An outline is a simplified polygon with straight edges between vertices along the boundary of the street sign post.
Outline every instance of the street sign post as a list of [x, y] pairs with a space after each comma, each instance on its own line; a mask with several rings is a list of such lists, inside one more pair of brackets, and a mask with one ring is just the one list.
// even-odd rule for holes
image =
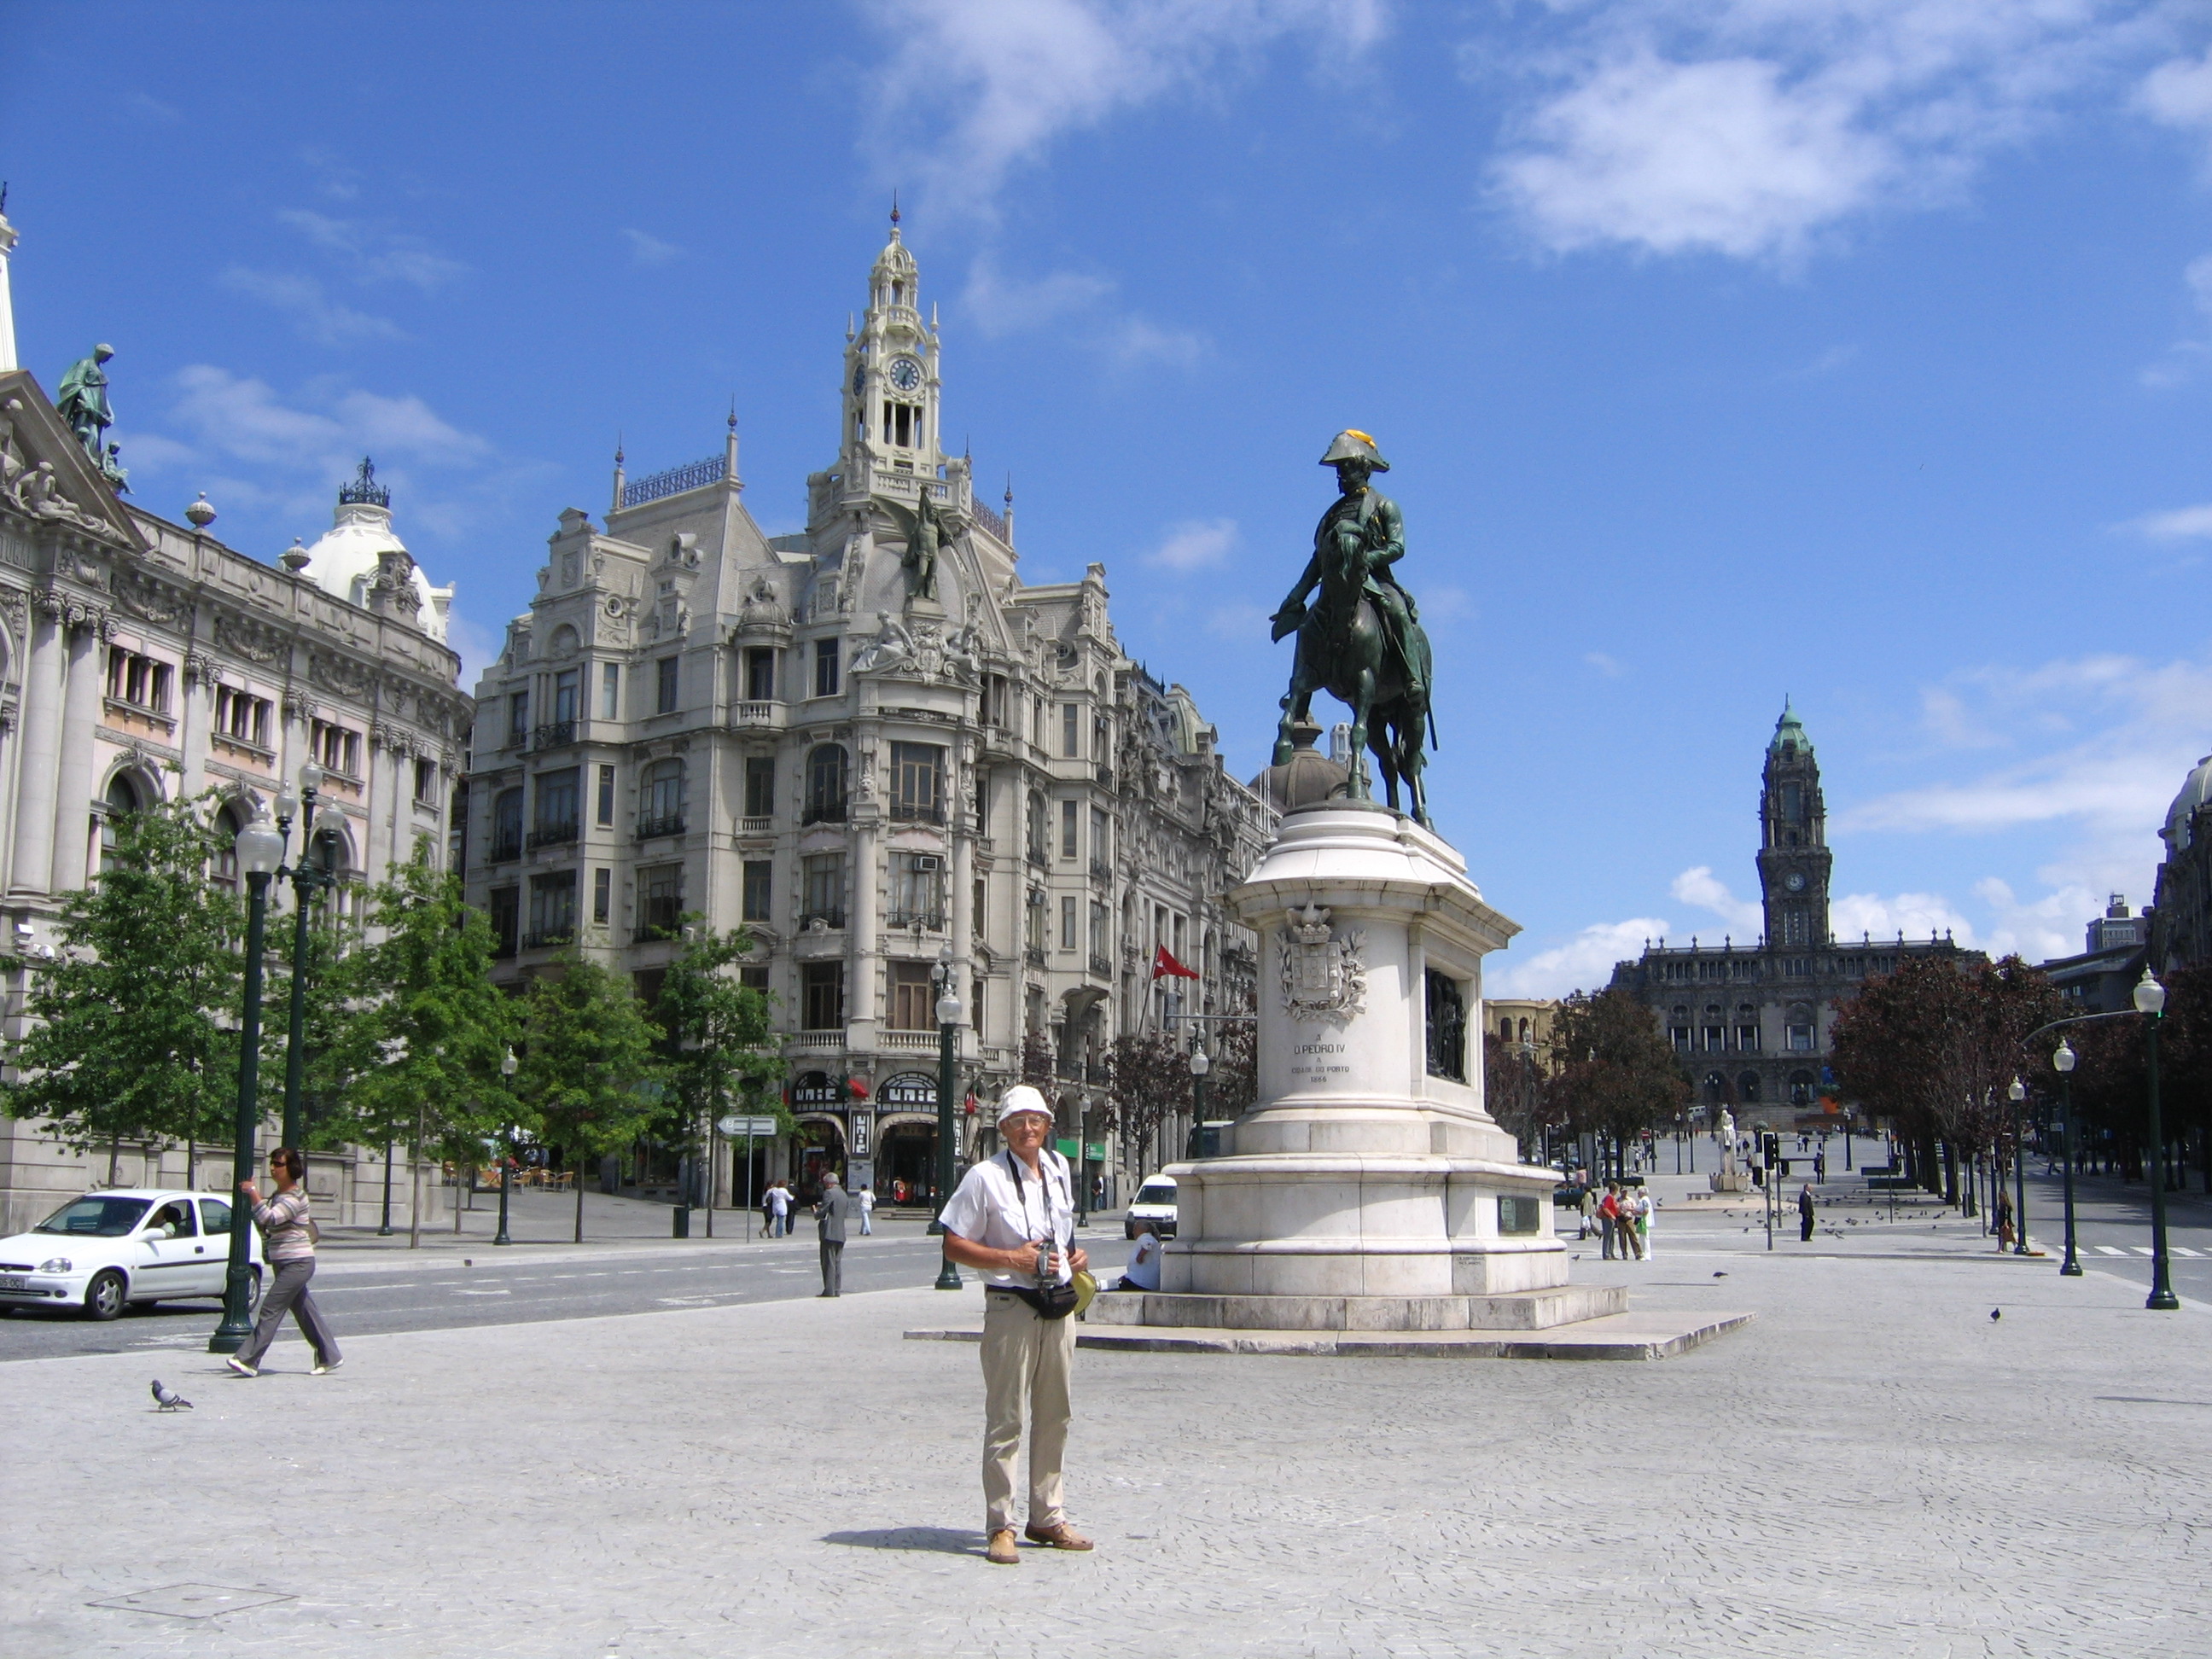
[[771, 1139], [776, 1131], [776, 1120], [771, 1115], [751, 1115], [731, 1114], [718, 1119], [714, 1126], [724, 1137], [732, 1139], [742, 1138], [744, 1141], [746, 1210], [749, 1218], [745, 1236], [750, 1237], [758, 1220], [752, 1194], [752, 1159], [753, 1141], [757, 1139]]

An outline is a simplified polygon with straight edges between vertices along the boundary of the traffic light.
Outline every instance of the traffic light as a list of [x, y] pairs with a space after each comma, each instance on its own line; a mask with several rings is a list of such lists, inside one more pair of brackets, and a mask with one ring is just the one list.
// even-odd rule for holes
[[1780, 1137], [1778, 1133], [1768, 1132], [1762, 1134], [1760, 1146], [1762, 1164], [1765, 1168], [1771, 1169], [1778, 1167], [1780, 1161]]

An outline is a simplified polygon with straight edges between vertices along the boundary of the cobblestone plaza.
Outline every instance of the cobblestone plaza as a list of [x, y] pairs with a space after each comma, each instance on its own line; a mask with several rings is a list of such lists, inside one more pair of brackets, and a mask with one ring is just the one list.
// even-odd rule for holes
[[[499, 1655], [605, 1659], [779, 1651], [793, 1643], [855, 1654], [1498, 1655], [2175, 1655], [2196, 1650], [2211, 1600], [2193, 1565], [2197, 1497], [2212, 1468], [2203, 1305], [2149, 1316], [2137, 1285], [2095, 1268], [2077, 1282], [1910, 1216], [1766, 1255], [1748, 1217], [1674, 1203], [1649, 1264], [1577, 1262], [1579, 1282], [1630, 1284], [1637, 1309], [1751, 1309], [1754, 1323], [1673, 1361], [1638, 1364], [1081, 1353], [1070, 1504], [1101, 1548], [1088, 1558], [1029, 1552], [1018, 1575], [988, 1573], [979, 1557], [975, 1350], [900, 1336], [978, 1302], [923, 1289], [649, 1315], [350, 1338], [345, 1373], [312, 1379], [289, 1340], [264, 1382], [228, 1382], [189, 1350], [0, 1365], [0, 1393], [16, 1426], [4, 1547], [16, 1567], [0, 1595], [0, 1655]], [[88, 1605], [188, 1583], [297, 1598], [210, 1620]], [[191, 1414], [152, 1413], [145, 1382], [154, 1373], [197, 1401]]]

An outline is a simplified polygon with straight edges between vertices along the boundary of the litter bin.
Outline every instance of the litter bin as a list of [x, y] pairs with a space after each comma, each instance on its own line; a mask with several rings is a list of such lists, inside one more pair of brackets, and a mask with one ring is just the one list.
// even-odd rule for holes
[[672, 1209], [672, 1237], [678, 1239], [684, 1239], [690, 1237], [690, 1210], [688, 1206], [678, 1204]]

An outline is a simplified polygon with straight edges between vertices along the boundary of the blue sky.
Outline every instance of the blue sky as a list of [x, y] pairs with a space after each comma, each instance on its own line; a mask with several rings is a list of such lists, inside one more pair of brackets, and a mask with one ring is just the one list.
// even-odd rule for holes
[[1410, 530], [1406, 574], [1441, 649], [1435, 808], [1490, 898], [1525, 926], [1492, 989], [1552, 993], [1595, 981], [1646, 936], [1753, 932], [1756, 770], [1785, 692], [1794, 697], [1824, 763], [1841, 931], [1937, 928], [2035, 957], [2069, 950], [2108, 888], [2148, 896], [2164, 805], [2211, 738], [2212, 9], [2079, 0], [1659, 0], [1462, 6], [1350, 0], [872, 0], [797, 6], [143, 7], [0, 4], [0, 176], [10, 179], [19, 348], [47, 386], [96, 339], [108, 341], [125, 456], [142, 501], [172, 515], [204, 489], [231, 542], [264, 558], [325, 526], [335, 484], [365, 449], [392, 483], [400, 532], [456, 600], [472, 669], [527, 597], [560, 509], [603, 510], [617, 433], [635, 474], [714, 453], [734, 398], [751, 508], [772, 533], [799, 525], [805, 475], [834, 456], [839, 352], [895, 186], [945, 334], [947, 429], [970, 441], [982, 480], [1013, 477], [1025, 575], [1051, 580], [1104, 562], [1129, 652], [1194, 691], [1243, 773], [1262, 763], [1288, 658], [1265, 632], [1330, 491], [1315, 458], [1343, 425], [1377, 434]]

